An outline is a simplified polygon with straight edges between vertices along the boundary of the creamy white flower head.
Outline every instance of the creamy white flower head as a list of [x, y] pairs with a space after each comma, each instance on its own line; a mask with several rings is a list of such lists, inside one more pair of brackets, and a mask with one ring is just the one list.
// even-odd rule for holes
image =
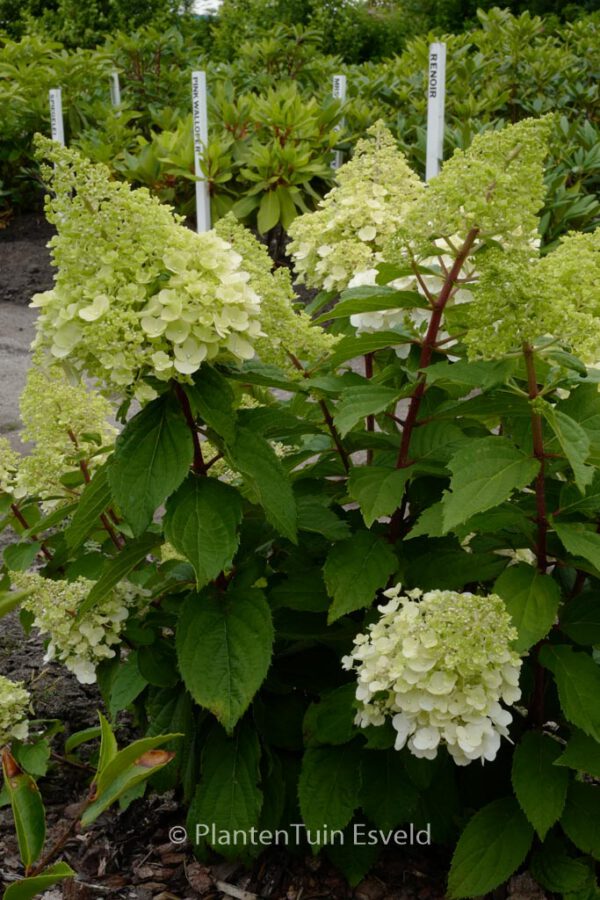
[[438, 590], [424, 593], [417, 589], [402, 593], [400, 584], [383, 592], [389, 602], [379, 607], [380, 617], [365, 633], [356, 636], [352, 653], [342, 659], [343, 668], [357, 672], [356, 698], [360, 703], [355, 722], [362, 727], [382, 724], [389, 717], [396, 732], [395, 749], [407, 747], [416, 757], [434, 759], [443, 744], [458, 765], [468, 765], [472, 760], [493, 761], [499, 749], [501, 737], [507, 737], [512, 716], [501, 704], [511, 705], [520, 698], [519, 681], [521, 661], [510, 645], [517, 635], [503, 601], [496, 595], [485, 596]]
[[14, 739], [23, 740], [27, 738], [28, 732], [27, 712], [30, 702], [30, 695], [20, 682], [16, 683], [0, 675], [0, 748], [9, 743]]
[[57, 660], [76, 676], [80, 683], [89, 684], [96, 682], [96, 668], [102, 660], [114, 657], [126, 620], [133, 611], [143, 612], [148, 602], [149, 592], [127, 581], [120, 582], [105, 600], [79, 618], [77, 614], [78, 608], [89, 593], [94, 583], [84, 578], [79, 578], [73, 582], [53, 581], [33, 572], [11, 574], [13, 586], [30, 592], [21, 605], [34, 616], [33, 626], [49, 638], [44, 661]]
[[356, 273], [371, 269], [382, 260], [382, 249], [401, 223], [407, 211], [425, 189], [418, 177], [409, 167], [390, 132], [379, 122], [370, 128], [366, 138], [358, 142], [352, 159], [339, 170], [337, 186], [321, 201], [317, 210], [299, 217], [291, 225], [289, 231], [292, 238], [289, 248], [300, 281], [310, 286], [333, 291], [341, 291], [347, 287]]

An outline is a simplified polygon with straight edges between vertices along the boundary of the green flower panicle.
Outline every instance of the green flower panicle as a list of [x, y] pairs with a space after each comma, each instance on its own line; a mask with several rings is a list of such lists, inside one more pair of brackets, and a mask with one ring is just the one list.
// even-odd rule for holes
[[313, 287], [330, 291], [343, 291], [356, 273], [370, 269], [383, 260], [382, 251], [412, 206], [425, 192], [424, 185], [408, 165], [404, 156], [397, 148], [395, 140], [383, 123], [378, 122], [368, 130], [366, 138], [358, 142], [352, 159], [338, 170], [338, 183], [320, 203], [317, 210], [296, 218], [288, 230], [292, 239], [289, 249], [299, 281]]
[[19, 453], [14, 450], [7, 438], [0, 436], [0, 492], [10, 495], [14, 494], [16, 478], [21, 461], [21, 457]]
[[21, 682], [14, 682], [0, 674], [0, 748], [14, 740], [25, 740], [28, 735], [27, 713], [30, 703], [30, 695]]
[[600, 228], [591, 233], [572, 233], [566, 236], [556, 248], [543, 257], [523, 250], [510, 253], [495, 249], [482, 254], [479, 265], [479, 281], [474, 294], [474, 299], [467, 309], [465, 344], [471, 357], [497, 358], [520, 347], [523, 343], [532, 343], [541, 338], [557, 339], [586, 362], [593, 364], [600, 360]]
[[422, 198], [408, 210], [395, 239], [395, 244], [403, 253], [408, 247], [416, 257], [429, 255], [432, 241], [450, 235], [461, 235], [464, 239], [472, 229], [478, 229], [478, 242], [495, 241], [507, 249], [528, 247], [538, 228], [538, 214], [543, 205], [545, 195], [544, 164], [552, 122], [552, 115], [539, 119], [527, 119], [499, 130], [476, 135], [467, 150], [456, 149], [451, 158], [445, 162], [439, 175], [430, 181]]
[[106, 459], [106, 454], [99, 452], [99, 448], [113, 445], [118, 430], [109, 422], [113, 412], [110, 402], [96, 391], [84, 384], [75, 372], [71, 380], [60, 365], [44, 365], [38, 358], [28, 372], [26, 385], [20, 400], [21, 418], [24, 426], [22, 439], [33, 444], [31, 452], [20, 459], [15, 480], [15, 493], [16, 497], [35, 496], [49, 502], [58, 499], [72, 499], [73, 494], [64, 485], [62, 479], [67, 473], [79, 471], [83, 459], [89, 478], [93, 475], [94, 469]]

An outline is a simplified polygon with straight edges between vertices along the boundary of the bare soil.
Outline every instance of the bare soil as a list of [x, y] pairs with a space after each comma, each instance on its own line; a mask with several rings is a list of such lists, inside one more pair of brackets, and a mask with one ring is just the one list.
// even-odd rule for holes
[[0, 231], [0, 302], [10, 302], [26, 306], [34, 293], [50, 289], [53, 282], [53, 272], [50, 262], [50, 256], [46, 245], [54, 233], [53, 227], [49, 225], [41, 213], [31, 213], [9, 220], [6, 228]]

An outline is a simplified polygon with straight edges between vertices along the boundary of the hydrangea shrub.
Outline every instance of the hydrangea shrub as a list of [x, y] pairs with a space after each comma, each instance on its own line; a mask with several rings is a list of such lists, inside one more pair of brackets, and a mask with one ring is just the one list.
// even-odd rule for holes
[[[181, 732], [177, 753], [154, 780], [157, 787], [176, 790], [187, 807], [190, 828], [201, 821], [242, 834], [301, 820], [355, 884], [374, 862], [375, 849], [331, 845], [325, 835], [365, 822], [380, 830], [429, 824], [433, 840], [449, 855], [449, 898], [481, 897], [526, 868], [545, 890], [572, 900], [595, 897], [599, 810], [600, 678], [595, 648], [600, 642], [600, 405], [598, 363], [600, 344], [599, 232], [570, 235], [543, 256], [537, 238], [550, 119], [536, 119], [481, 135], [451, 158], [428, 187], [419, 182], [381, 125], [374, 128], [318, 210], [295, 220], [291, 248], [299, 279], [326, 293], [311, 304], [317, 319], [296, 308], [288, 271], [273, 268], [264, 249], [231, 218], [204, 236], [192, 235], [167, 209], [117, 183], [70, 151], [41, 144], [54, 194], [48, 208], [55, 224], [56, 288], [40, 298], [34, 381], [45, 371], [70, 398], [34, 454], [64, 454], [62, 476], [52, 463], [52, 485], [21, 476], [25, 462], [0, 443], [0, 485], [5, 523], [19, 534], [3, 560], [7, 608], [19, 604], [48, 641], [48, 652], [86, 682], [97, 677], [111, 716], [133, 706], [151, 735]], [[246, 841], [211, 846], [210, 835], [194, 849], [204, 859], [211, 849], [235, 857], [253, 854]], [[109, 400], [121, 419], [117, 436], [106, 423]], [[90, 434], [80, 416], [83, 394], [89, 398]]]

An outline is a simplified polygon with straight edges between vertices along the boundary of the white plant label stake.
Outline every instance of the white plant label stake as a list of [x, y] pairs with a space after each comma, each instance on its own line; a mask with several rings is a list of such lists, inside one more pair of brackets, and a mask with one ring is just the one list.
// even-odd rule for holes
[[[332, 94], [333, 98], [338, 100], [343, 103], [346, 98], [347, 78], [343, 75], [339, 74], [333, 76], [332, 85]], [[336, 150], [333, 154], [333, 158], [331, 164], [331, 169], [338, 170], [343, 163], [343, 151]], [[344, 119], [339, 124], [335, 126], [335, 131], [340, 131], [344, 124]]]
[[426, 168], [426, 180], [428, 181], [439, 173], [440, 167], [443, 160], [444, 124], [446, 64], [446, 44], [442, 42], [431, 43], [429, 51], [428, 88], [427, 139]]
[[112, 107], [118, 107], [121, 103], [121, 96], [120, 81], [118, 72], [113, 71], [110, 76], [110, 92]]
[[194, 153], [196, 185], [197, 232], [203, 232], [209, 230], [211, 226], [210, 201], [209, 187], [201, 168], [201, 162], [208, 143], [208, 124], [206, 75], [205, 71], [194, 71], [192, 75], [192, 101]]
[[49, 90], [49, 102], [50, 114], [51, 134], [52, 140], [56, 141], [64, 146], [65, 144], [63, 116], [62, 103], [62, 92], [60, 88]]

